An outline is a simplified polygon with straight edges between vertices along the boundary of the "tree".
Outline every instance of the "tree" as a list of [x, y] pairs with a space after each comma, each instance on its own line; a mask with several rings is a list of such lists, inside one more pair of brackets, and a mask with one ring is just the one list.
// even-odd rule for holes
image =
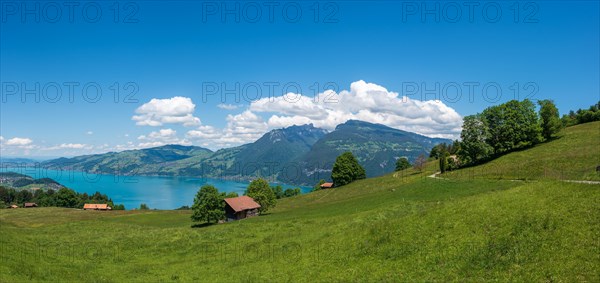
[[483, 120], [486, 124], [489, 130], [489, 138], [486, 142], [493, 148], [494, 154], [498, 154], [535, 144], [541, 141], [541, 128], [534, 104], [528, 99], [520, 102], [516, 100], [512, 100], [500, 105], [490, 107], [485, 109], [482, 114]]
[[230, 192], [228, 193], [222, 193], [224, 196], [224, 198], [234, 198], [240, 196], [235, 192]]
[[66, 188], [60, 188], [56, 194], [54, 194], [56, 206], [60, 207], [64, 207], [73, 208], [77, 206], [79, 202], [79, 198], [76, 192], [70, 189]]
[[139, 209], [142, 210], [149, 210], [149, 208], [147, 204], [143, 203], [141, 203]]
[[252, 198], [262, 206], [259, 209], [259, 213], [267, 212], [270, 208], [274, 207], [276, 203], [276, 196], [272, 189], [270, 188], [269, 183], [265, 180], [261, 178], [252, 181], [247, 188], [246, 195]]
[[442, 174], [446, 172], [446, 170], [448, 167], [448, 159], [450, 155], [447, 151], [442, 151], [440, 154], [439, 163], [440, 171]]
[[537, 102], [540, 106], [539, 114], [541, 118], [541, 122], [542, 134], [545, 140], [551, 139], [554, 135], [560, 131], [562, 124], [559, 117], [559, 112], [557, 108], [552, 100], [541, 100]]
[[426, 164], [427, 161], [424, 155], [422, 154], [420, 154], [417, 158], [414, 163], [414, 168], [418, 170], [419, 170], [420, 173], [424, 168]]
[[462, 140], [459, 144], [459, 149], [457, 153], [461, 160], [469, 164], [475, 163], [488, 157], [493, 150], [491, 146], [487, 143], [490, 135], [487, 124], [485, 124], [481, 115], [473, 115], [464, 117], [463, 122], [463, 128], [461, 132], [461, 138]]
[[281, 185], [276, 185], [278, 186], [272, 186], [271, 188], [273, 191], [276, 197], [276, 199], [280, 199], [284, 197], [284, 193], [283, 189]]
[[111, 208], [114, 210], [125, 210], [125, 206], [122, 204], [118, 204], [116, 205], [115, 205]]
[[336, 158], [336, 160], [333, 166], [331, 178], [336, 186], [342, 186], [350, 183], [356, 180], [362, 179], [366, 179], [366, 173], [364, 169], [358, 162], [351, 152], [345, 152]]
[[218, 189], [211, 185], [203, 185], [197, 193], [192, 208], [193, 212], [191, 218], [193, 222], [205, 221], [208, 223], [217, 222], [225, 217], [225, 211], [224, 213], [225, 204], [223, 199], [225, 194], [219, 193]]
[[[439, 158], [439, 149], [440, 149], [439, 145], [434, 146], [432, 149], [431, 149], [429, 157], [431, 158], [435, 158], [435, 159]], [[398, 169], [395, 170], [398, 171]]]
[[301, 193], [301, 189], [299, 188], [296, 188], [292, 189], [286, 189], [284, 192], [284, 197], [290, 197], [298, 195], [302, 194]]
[[412, 166], [406, 157], [402, 157], [398, 159], [397, 158], [396, 164], [395, 171], [399, 171], [410, 168]]

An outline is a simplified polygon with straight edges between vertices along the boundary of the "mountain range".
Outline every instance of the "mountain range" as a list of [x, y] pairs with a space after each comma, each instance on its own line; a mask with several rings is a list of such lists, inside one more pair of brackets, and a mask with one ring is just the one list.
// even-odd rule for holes
[[351, 151], [365, 169], [368, 177], [377, 176], [394, 171], [395, 159], [406, 156], [411, 162], [420, 154], [427, 154], [432, 147], [440, 143], [452, 141], [447, 139], [433, 138], [380, 125], [356, 120], [350, 120], [339, 125], [331, 132], [310, 125], [294, 126], [270, 131], [254, 142], [240, 146], [213, 151], [197, 146], [168, 145], [152, 148], [79, 156], [71, 158], [60, 158], [42, 162], [41, 166], [52, 169], [65, 169], [107, 174], [130, 175], [195, 176], [216, 178], [246, 180], [259, 176], [275, 181], [299, 185], [312, 185], [321, 179], [330, 180], [331, 169], [337, 156], [346, 151]]

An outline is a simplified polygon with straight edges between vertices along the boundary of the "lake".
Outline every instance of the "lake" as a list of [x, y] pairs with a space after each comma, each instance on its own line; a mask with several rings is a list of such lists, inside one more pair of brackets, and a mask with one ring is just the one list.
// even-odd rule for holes
[[[201, 186], [207, 184], [213, 185], [222, 192], [235, 192], [242, 196], [249, 182], [194, 177], [136, 176], [102, 175], [77, 171], [59, 170], [51, 170], [33, 166], [34, 167], [1, 168], [0, 172], [16, 172], [36, 178], [51, 178], [65, 186], [78, 192], [92, 194], [97, 191], [110, 197], [115, 204], [124, 204], [126, 209], [139, 208], [141, 203], [145, 203], [152, 209], [175, 209], [185, 205], [192, 206], [195, 195]], [[276, 183], [285, 189], [298, 187], [305, 193], [311, 191], [310, 187]]]

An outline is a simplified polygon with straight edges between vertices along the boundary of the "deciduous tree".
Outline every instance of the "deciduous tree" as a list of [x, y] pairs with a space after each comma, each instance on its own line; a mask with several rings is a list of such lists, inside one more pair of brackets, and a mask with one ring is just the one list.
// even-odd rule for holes
[[366, 178], [366, 173], [363, 167], [359, 164], [357, 160], [351, 152], [345, 152], [336, 158], [332, 171], [332, 179], [336, 187], [345, 185], [357, 180]]
[[395, 169], [395, 171], [398, 171], [410, 168], [412, 166], [406, 157], [402, 157], [398, 159], [397, 158]]
[[539, 112], [541, 120], [542, 135], [546, 141], [547, 140], [551, 139], [555, 134], [559, 132], [562, 127], [562, 124], [560, 120], [559, 112], [557, 108], [552, 100], [541, 100], [537, 102], [540, 106]]
[[488, 144], [488, 141], [490, 136], [487, 124], [482, 119], [481, 115], [472, 115], [464, 117], [463, 128], [461, 134], [461, 140], [458, 152], [457, 153], [459, 157], [464, 163], [471, 164], [488, 157], [494, 149]]
[[414, 168], [418, 170], [419, 170], [420, 173], [424, 168], [427, 162], [427, 160], [423, 154], [420, 154], [417, 158], [414, 163]]
[[217, 222], [225, 217], [224, 206], [225, 208], [224, 198], [224, 194], [219, 193], [218, 189], [211, 185], [203, 185], [197, 193], [192, 208], [193, 212], [191, 217], [193, 221], [197, 222], [201, 221], [205, 221], [209, 223], [213, 222]]
[[270, 208], [274, 207], [276, 203], [276, 195], [270, 187], [269, 183], [265, 180], [261, 178], [252, 181], [247, 188], [246, 195], [252, 198], [262, 206], [259, 209], [259, 213], [267, 212]]

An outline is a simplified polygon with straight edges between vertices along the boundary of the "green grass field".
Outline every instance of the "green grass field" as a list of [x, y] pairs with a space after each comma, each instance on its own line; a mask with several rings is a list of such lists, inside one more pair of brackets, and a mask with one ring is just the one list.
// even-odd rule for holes
[[[600, 185], [567, 183], [538, 176], [529, 181], [511, 181], [480, 175], [475, 178], [434, 179], [426, 177], [437, 170], [433, 161], [423, 172], [407, 171], [355, 182], [347, 186], [280, 200], [277, 207], [267, 215], [230, 223], [191, 228], [190, 211], [120, 211], [104, 212], [51, 208], [0, 210], [0, 282], [46, 281], [120, 282], [125, 281], [148, 282], [265, 282], [312, 281], [337, 282], [360, 281], [433, 281], [600, 282]], [[546, 151], [555, 150], [560, 139], [528, 150], [514, 153], [502, 158], [544, 157]], [[580, 140], [587, 130], [600, 125], [596, 123], [566, 129], [563, 139]], [[597, 150], [577, 158], [587, 158], [598, 155]], [[588, 161], [575, 160], [575, 164], [587, 165]], [[565, 149], [564, 154], [571, 155], [573, 151]]]

